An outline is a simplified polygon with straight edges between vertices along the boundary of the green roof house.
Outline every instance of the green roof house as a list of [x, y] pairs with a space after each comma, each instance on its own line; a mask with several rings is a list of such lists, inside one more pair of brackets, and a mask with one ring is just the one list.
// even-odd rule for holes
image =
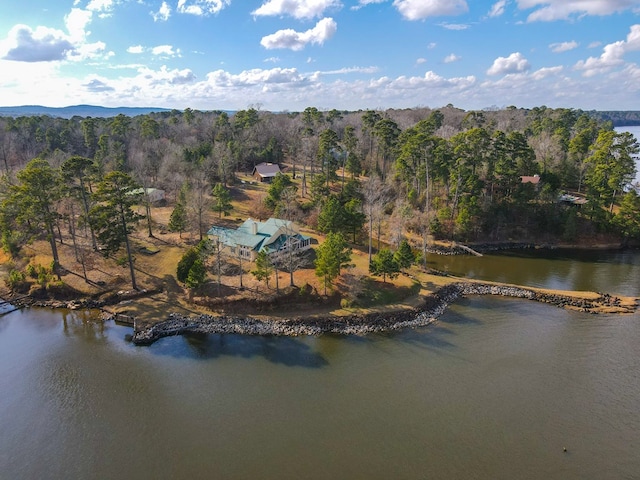
[[254, 261], [259, 251], [264, 251], [270, 256], [277, 256], [292, 249], [301, 251], [308, 250], [311, 244], [310, 237], [300, 234], [298, 228], [293, 222], [275, 218], [269, 218], [265, 223], [249, 218], [239, 227], [235, 229], [214, 226], [207, 233], [208, 237], [214, 241], [219, 242], [233, 254], [247, 260]]

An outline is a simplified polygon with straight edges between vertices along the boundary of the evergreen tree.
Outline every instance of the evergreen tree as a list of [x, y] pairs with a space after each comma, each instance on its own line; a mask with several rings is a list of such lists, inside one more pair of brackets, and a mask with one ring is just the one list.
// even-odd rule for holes
[[335, 279], [340, 275], [341, 269], [347, 266], [351, 259], [351, 250], [346, 241], [341, 233], [329, 233], [326, 237], [324, 242], [319, 246], [316, 252], [315, 271], [316, 276], [322, 279], [324, 284], [324, 294], [327, 295], [327, 288], [332, 286]]
[[324, 233], [331, 233], [344, 232], [347, 227], [347, 221], [345, 209], [338, 198], [335, 196], [331, 195], [323, 205], [318, 216], [318, 230]]
[[169, 231], [174, 232], [179, 232], [180, 239], [182, 233], [186, 228], [188, 224], [188, 218], [186, 206], [186, 190], [184, 187], [180, 190], [177, 202], [171, 214], [169, 221], [168, 227]]
[[259, 281], [265, 281], [268, 288], [269, 279], [273, 271], [273, 266], [266, 252], [261, 250], [257, 255], [255, 261], [255, 269], [250, 272]]
[[97, 184], [95, 195], [96, 204], [89, 210], [90, 220], [102, 249], [102, 253], [106, 256], [116, 253], [124, 242], [131, 276], [132, 288], [137, 291], [137, 286], [129, 237], [142, 216], [133, 211], [132, 207], [140, 201], [140, 194], [134, 193], [140, 188], [128, 174], [118, 171], [112, 171], [106, 175], [104, 179]]
[[407, 240], [403, 239], [400, 244], [397, 250], [394, 254], [394, 259], [398, 265], [401, 270], [408, 268], [413, 264], [415, 260], [415, 256]]
[[44, 231], [49, 242], [52, 252], [54, 272], [58, 274], [59, 259], [55, 236], [55, 229], [59, 215], [56, 209], [56, 204], [60, 199], [62, 195], [61, 183], [59, 173], [51, 167], [46, 160], [36, 158], [30, 161], [17, 175], [18, 183], [10, 187], [10, 194], [8, 202], [15, 207], [14, 211], [17, 215], [15, 219], [17, 223], [26, 227], [32, 232], [37, 233]]
[[231, 196], [229, 191], [223, 184], [219, 183], [212, 189], [213, 203], [212, 209], [219, 213], [219, 217], [221, 218], [223, 214], [226, 216], [231, 212], [233, 208], [231, 202]]
[[194, 289], [202, 285], [206, 280], [206, 271], [203, 260], [198, 257], [193, 263], [190, 269], [187, 277], [185, 283], [188, 288]]
[[613, 223], [617, 226], [619, 230], [626, 239], [640, 239], [640, 197], [635, 191], [631, 190], [624, 195], [618, 212], [613, 219]]
[[265, 204], [269, 209], [273, 211], [277, 206], [281, 199], [281, 196], [284, 190], [290, 187], [294, 186], [292, 181], [289, 176], [284, 174], [278, 173], [273, 179], [267, 191], [267, 196], [265, 199]]
[[179, 262], [177, 266], [176, 277], [179, 282], [185, 283], [187, 280], [190, 271], [196, 261], [200, 259], [200, 254], [198, 248], [192, 247], [187, 250], [182, 257]]
[[386, 282], [387, 276], [392, 279], [398, 276], [400, 268], [394, 257], [393, 253], [390, 249], [384, 248], [374, 255], [370, 267], [370, 272], [374, 275], [379, 276], [383, 276], [383, 282]]

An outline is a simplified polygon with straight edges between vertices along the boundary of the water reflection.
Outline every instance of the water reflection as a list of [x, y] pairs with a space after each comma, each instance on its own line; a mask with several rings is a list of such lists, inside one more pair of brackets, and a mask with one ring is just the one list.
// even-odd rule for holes
[[320, 368], [328, 365], [328, 361], [318, 352], [313, 351], [311, 347], [299, 339], [291, 337], [266, 337], [220, 334], [206, 334], [190, 333], [182, 336], [182, 341], [169, 337], [158, 341], [149, 347], [154, 354], [171, 356], [178, 358], [183, 357], [204, 360], [219, 358], [225, 356], [246, 358], [261, 357], [272, 363], [291, 367]]
[[107, 340], [106, 329], [105, 323], [100, 316], [99, 311], [83, 310], [61, 310], [63, 331], [65, 335], [70, 337], [79, 336], [91, 342], [103, 342]]

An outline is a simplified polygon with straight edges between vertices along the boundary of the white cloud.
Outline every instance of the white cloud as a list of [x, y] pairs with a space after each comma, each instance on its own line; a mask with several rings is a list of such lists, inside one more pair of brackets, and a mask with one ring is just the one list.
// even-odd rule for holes
[[199, 109], [241, 109], [260, 102], [265, 110], [278, 111], [287, 110], [300, 111], [309, 106], [355, 110], [369, 108], [404, 108], [420, 105], [437, 107], [451, 103], [466, 109], [479, 109], [496, 104], [502, 99], [509, 104], [529, 108], [543, 104], [552, 107], [571, 107], [587, 109], [623, 109], [629, 97], [640, 94], [640, 68], [632, 64], [599, 79], [595, 83], [582, 77], [570, 78], [560, 66], [542, 68], [534, 72], [522, 72], [478, 82], [474, 76], [446, 78], [430, 71], [421, 76], [388, 76], [347, 79], [339, 74], [374, 72], [374, 67], [352, 67], [326, 72], [303, 73], [294, 68], [253, 69], [237, 73], [221, 70], [213, 71], [200, 80], [189, 70], [141, 67], [131, 75], [129, 66], [120, 66], [122, 77], [109, 78], [93, 74], [77, 79], [60, 75], [60, 63], [19, 63], [0, 60], [0, 87], [5, 105], [36, 104], [55, 106], [83, 103], [111, 106], [136, 106], [147, 105], [183, 109], [187, 106]]
[[447, 78], [441, 76], [432, 71], [427, 71], [423, 77], [409, 77], [401, 76], [393, 80], [382, 77], [379, 81], [384, 82], [386, 81], [389, 87], [403, 89], [416, 89], [428, 87], [431, 88], [444, 88], [465, 89], [471, 87], [477, 82], [474, 76]]
[[235, 75], [225, 71], [219, 70], [212, 72], [207, 75], [207, 82], [213, 85], [228, 87], [241, 87], [266, 84], [304, 84], [308, 82], [307, 78], [299, 73], [295, 68], [274, 68], [269, 70], [259, 69], [253, 69], [241, 72], [240, 74]]
[[231, 0], [179, 0], [177, 6], [177, 11], [181, 13], [190, 14], [198, 16], [204, 16], [212, 14], [216, 14], [226, 7], [230, 5]]
[[410, 20], [422, 20], [430, 17], [459, 15], [468, 11], [468, 7], [465, 0], [394, 0], [393, 4], [405, 19]]
[[378, 67], [372, 66], [368, 67], [347, 67], [335, 70], [315, 72], [316, 75], [337, 75], [353, 73], [358, 73], [371, 74], [375, 73], [379, 70]]
[[287, 15], [299, 19], [309, 19], [322, 16], [326, 10], [333, 8], [340, 8], [342, 5], [339, 0], [268, 0], [251, 13], [255, 16], [280, 16]]
[[426, 63], [428, 59], [420, 57], [422, 58], [420, 58], [416, 59], [416, 65], [420, 65]]
[[105, 52], [106, 44], [100, 41], [101, 42], [87, 43], [79, 44], [75, 51], [71, 53], [68, 59], [74, 61], [80, 61], [88, 59], [101, 59], [105, 60], [114, 56], [114, 52]]
[[99, 12], [103, 12], [110, 11], [114, 5], [114, 0], [92, 0], [87, 4], [86, 10]]
[[491, 67], [487, 71], [487, 75], [502, 75], [526, 72], [530, 67], [529, 62], [524, 58], [520, 52], [516, 52], [506, 57], [499, 57], [495, 59]]
[[135, 46], [131, 46], [127, 48], [127, 52], [133, 54], [140, 54], [144, 52], [144, 47], [141, 45], [137, 45]]
[[153, 16], [154, 21], [167, 21], [169, 18], [171, 14], [171, 9], [169, 5], [164, 1], [163, 1], [161, 6], [159, 10], [156, 12], [151, 12], [152, 18]]
[[450, 54], [444, 58], [443, 62], [446, 63], [452, 63], [460, 60], [462, 58], [452, 53]]
[[517, 0], [519, 9], [535, 9], [527, 18], [527, 22], [542, 21], [551, 21], [563, 19], [567, 19], [573, 16], [593, 15], [600, 16], [609, 15], [627, 10], [635, 10], [640, 6], [638, 0], [529, 0]]
[[460, 31], [465, 30], [469, 28], [469, 25], [463, 24], [458, 24], [444, 23], [445, 22], [438, 24], [442, 27], [448, 30]]
[[549, 45], [550, 50], [555, 53], [559, 53], [569, 51], [574, 49], [578, 47], [580, 45], [575, 41], [568, 41], [570, 42], [553, 43]]
[[429, 43], [427, 47], [428, 49], [432, 49], [436, 48], [437, 44], [434, 42], [430, 42], [432, 43]]
[[76, 42], [82, 42], [90, 32], [86, 32], [86, 27], [91, 22], [93, 13], [91, 11], [74, 8], [73, 7], [69, 14], [65, 15], [65, 25], [69, 33], [70, 38]]
[[108, 92], [115, 91], [115, 89], [109, 85], [107, 81], [99, 78], [92, 78], [87, 80], [87, 81], [83, 86], [85, 89], [91, 92], [98, 92], [96, 93], [104, 92]]
[[498, 0], [492, 7], [487, 16], [491, 18], [502, 16], [504, 13], [507, 2], [507, 0]]
[[560, 74], [565, 68], [561, 66], [557, 66], [555, 67], [545, 67], [540, 69], [536, 71], [531, 74], [531, 78], [538, 81], [546, 78], [552, 76], [556, 76]]
[[352, 10], [357, 10], [365, 6], [372, 4], [379, 4], [385, 2], [389, 0], [359, 0], [358, 4], [356, 5], [351, 7]]
[[589, 77], [609, 70], [624, 63], [624, 54], [628, 52], [640, 50], [640, 24], [636, 24], [631, 26], [626, 39], [606, 45], [603, 49], [603, 53], [598, 57], [590, 57], [586, 60], [577, 62], [574, 69], [583, 71], [583, 75]]
[[173, 85], [183, 85], [193, 83], [196, 79], [195, 74], [189, 69], [180, 70], [176, 69], [169, 70], [164, 64], [158, 71], [155, 71], [146, 67], [141, 68], [139, 71], [138, 79], [143, 78], [146, 83], [151, 86], [164, 84]]
[[260, 42], [262, 46], [268, 49], [290, 49], [296, 51], [304, 49], [307, 44], [317, 44], [321, 45], [327, 40], [333, 36], [337, 30], [337, 23], [331, 18], [324, 18], [317, 23], [315, 27], [304, 32], [298, 32], [292, 29], [281, 30], [273, 34], [263, 37]]
[[588, 46], [589, 49], [597, 48], [602, 45], [602, 42], [598, 41], [592, 41]]
[[264, 60], [265, 63], [278, 63], [282, 60], [278, 57], [269, 57]]
[[612, 44], [609, 44], [604, 47], [603, 52], [600, 57], [590, 57], [586, 60], [577, 62], [574, 68], [577, 70], [582, 70], [584, 76], [591, 76], [605, 72], [616, 66], [620, 65], [624, 63], [623, 57], [624, 53], [624, 41], [619, 41]]
[[38, 62], [61, 61], [67, 59], [70, 54], [74, 52], [76, 48], [70, 41], [66, 35], [61, 31], [44, 27], [38, 27], [35, 31], [25, 25], [16, 25], [9, 31], [7, 39], [0, 43], [0, 55], [3, 59], [21, 62]]
[[43, 26], [39, 26], [34, 29], [26, 25], [16, 25], [7, 33], [7, 37], [0, 41], [0, 58], [21, 62], [81, 61], [86, 59], [107, 58], [113, 55], [113, 51], [105, 53], [106, 44], [102, 42], [88, 43], [87, 38], [91, 32], [87, 30], [87, 26], [91, 23], [94, 11], [109, 8], [113, 2], [104, 0], [100, 1], [94, 0], [89, 4], [94, 10], [72, 8], [69, 13], [64, 16], [64, 22], [67, 32], [60, 30]]
[[174, 50], [173, 46], [169, 45], [161, 45], [151, 48], [152, 54], [158, 56], [171, 57], [180, 56], [180, 49]]

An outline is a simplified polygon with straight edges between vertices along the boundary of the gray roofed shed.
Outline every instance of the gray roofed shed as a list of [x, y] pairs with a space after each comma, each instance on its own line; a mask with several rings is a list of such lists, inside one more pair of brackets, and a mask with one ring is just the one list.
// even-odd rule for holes
[[252, 172], [252, 176], [258, 181], [263, 182], [270, 182], [277, 174], [282, 172], [278, 164], [270, 163], [263, 162], [255, 166]]

